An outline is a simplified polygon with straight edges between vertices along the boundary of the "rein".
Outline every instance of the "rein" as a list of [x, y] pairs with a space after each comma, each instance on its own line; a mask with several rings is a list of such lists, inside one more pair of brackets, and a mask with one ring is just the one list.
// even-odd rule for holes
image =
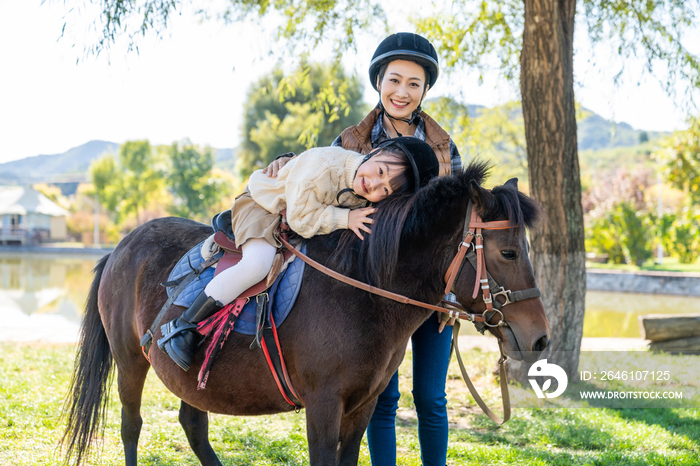
[[[402, 295], [378, 288], [346, 276], [335, 271], [317, 262], [298, 250], [293, 246], [281, 235], [280, 240], [284, 246], [296, 256], [309, 265], [323, 273], [337, 280], [370, 293], [396, 301], [403, 304], [409, 304], [435, 311], [448, 314], [450, 317], [454, 317], [475, 322], [485, 322], [484, 316], [465, 312], [450, 310], [434, 305], [411, 299], [406, 296]], [[463, 308], [457, 303], [445, 301], [442, 303], [455, 307]]]
[[[515, 228], [508, 220], [500, 221], [484, 222], [476, 211], [470, 200], [465, 218], [464, 237], [455, 256], [445, 274], [445, 295], [452, 293], [454, 283], [462, 268], [465, 256], [477, 271], [472, 298], [477, 298], [480, 286], [487, 309], [480, 314], [468, 313], [459, 303], [443, 300], [442, 304], [455, 309], [449, 309], [415, 300], [402, 295], [385, 290], [351, 278], [337, 272], [313, 260], [298, 250], [287, 241], [285, 231], [278, 236], [285, 247], [304, 262], [321, 272], [337, 280], [370, 293], [405, 304], [409, 304], [445, 314], [454, 319], [467, 320], [479, 325], [491, 327], [508, 327], [500, 308], [511, 303], [541, 296], [538, 287], [520, 291], [512, 292], [498, 285], [486, 269], [483, 247], [483, 230]], [[470, 379], [461, 358], [458, 346], [460, 324], [456, 321], [451, 350], [455, 352], [463, 378], [476, 402], [487, 415], [497, 424], [501, 425], [509, 420], [511, 412], [506, 365], [507, 357], [503, 351], [500, 339], [499, 348], [501, 356], [498, 361], [504, 414], [503, 420], [497, 417], [485, 404]], [[283, 210], [280, 230], [289, 230]], [[495, 325], [489, 322], [496, 312], [501, 316]], [[502, 295], [506, 301], [502, 303], [494, 297]], [[494, 293], [490, 293], [493, 286]]]

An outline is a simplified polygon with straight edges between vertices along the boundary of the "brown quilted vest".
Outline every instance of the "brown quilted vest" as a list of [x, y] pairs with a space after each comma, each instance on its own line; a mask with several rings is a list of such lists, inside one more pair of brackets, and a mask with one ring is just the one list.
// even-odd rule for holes
[[[449, 175], [451, 171], [450, 139], [449, 134], [445, 131], [430, 117], [425, 112], [421, 111], [420, 114], [425, 124], [426, 142], [432, 147], [439, 161], [439, 176]], [[371, 137], [371, 133], [378, 117], [382, 110], [377, 107], [368, 114], [358, 125], [352, 126], [344, 130], [341, 134], [343, 148], [357, 152], [365, 155], [372, 151]]]

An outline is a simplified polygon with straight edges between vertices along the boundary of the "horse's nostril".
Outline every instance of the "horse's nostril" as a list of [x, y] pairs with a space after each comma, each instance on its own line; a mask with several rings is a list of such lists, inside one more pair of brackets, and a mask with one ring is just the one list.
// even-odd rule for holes
[[546, 335], [543, 336], [537, 340], [533, 346], [533, 350], [537, 352], [539, 352], [543, 351], [548, 347], [549, 343], [549, 341]]

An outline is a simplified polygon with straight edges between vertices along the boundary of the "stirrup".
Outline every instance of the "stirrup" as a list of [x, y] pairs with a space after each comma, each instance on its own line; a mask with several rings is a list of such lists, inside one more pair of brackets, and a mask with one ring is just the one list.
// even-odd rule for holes
[[175, 326], [175, 322], [180, 319], [176, 319], [166, 323], [161, 326], [161, 333], [164, 335], [156, 342], [161, 350], [167, 353], [164, 345], [170, 340], [174, 337], [185, 331], [196, 331], [198, 325], [191, 323], [178, 327]]
[[[158, 340], [158, 346], [171, 360], [183, 370], [187, 372], [189, 369], [196, 349], [195, 340], [199, 335], [196, 331], [197, 325], [193, 323], [188, 323], [179, 327], [175, 327], [175, 321], [171, 321], [163, 325], [161, 329], [162, 333], [167, 333], [164, 337]], [[179, 340], [173, 340], [174, 337], [179, 337]]]

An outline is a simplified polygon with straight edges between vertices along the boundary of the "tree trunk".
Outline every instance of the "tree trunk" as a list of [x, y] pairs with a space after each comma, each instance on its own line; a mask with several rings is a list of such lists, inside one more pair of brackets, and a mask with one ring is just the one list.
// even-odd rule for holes
[[[577, 148], [577, 134], [573, 80], [573, 48], [575, 0], [524, 0], [525, 18], [521, 59], [521, 90], [527, 149], [530, 191], [533, 196], [544, 208], [547, 217], [540, 228], [532, 232], [532, 263], [537, 281], [551, 326], [551, 344], [542, 357], [561, 366], [572, 381], [578, 378], [578, 364], [585, 308], [585, 249], [580, 177]], [[527, 375], [528, 365], [512, 364], [512, 375], [523, 383]]]

